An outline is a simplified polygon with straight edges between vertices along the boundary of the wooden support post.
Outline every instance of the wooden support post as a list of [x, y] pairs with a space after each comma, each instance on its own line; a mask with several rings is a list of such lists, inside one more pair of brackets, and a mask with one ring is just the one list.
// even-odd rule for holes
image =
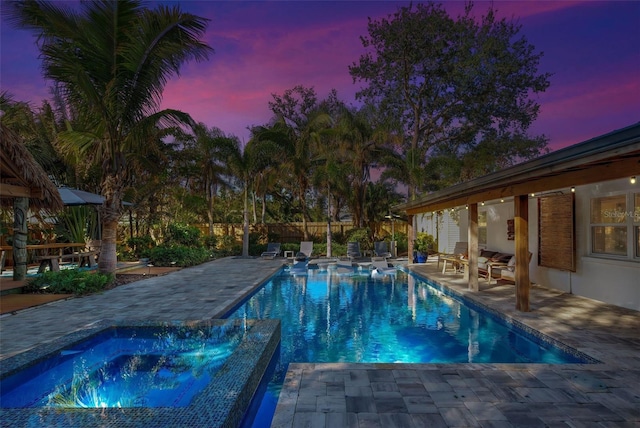
[[515, 257], [516, 261], [515, 272], [516, 304], [516, 310], [529, 313], [530, 291], [529, 264], [529, 243], [528, 220], [528, 195], [520, 195], [514, 198], [515, 248]]
[[468, 289], [475, 292], [479, 291], [478, 270], [478, 207], [477, 202], [473, 204], [469, 204], [468, 214], [469, 218], [468, 235], [468, 249], [469, 263], [467, 268], [465, 271], [465, 278], [468, 274]]
[[25, 197], [16, 197], [14, 200], [14, 218], [13, 241], [13, 281], [20, 281], [26, 279], [27, 265], [27, 255], [28, 219], [28, 215], [29, 198]]

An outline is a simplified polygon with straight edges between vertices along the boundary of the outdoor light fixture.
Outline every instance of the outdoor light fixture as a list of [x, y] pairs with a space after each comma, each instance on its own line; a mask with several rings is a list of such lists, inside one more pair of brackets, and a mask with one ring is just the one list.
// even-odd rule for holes
[[571, 188], [571, 192], [574, 193], [575, 193], [575, 188], [573, 185]]
[[630, 183], [633, 184], [637, 183], [636, 182], [636, 176], [632, 176], [630, 179]]
[[501, 199], [500, 202], [503, 203], [504, 203], [504, 199]]
[[483, 202], [481, 202], [481, 205], [483, 206], [486, 204]]
[[535, 195], [535, 193], [531, 193], [531, 197], [534, 197]]

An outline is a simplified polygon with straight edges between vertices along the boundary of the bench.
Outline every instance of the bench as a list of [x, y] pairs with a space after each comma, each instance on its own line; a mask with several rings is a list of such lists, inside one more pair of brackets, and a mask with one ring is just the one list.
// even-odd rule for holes
[[87, 266], [90, 267], [96, 267], [96, 261], [97, 251], [87, 251], [85, 252], [81, 252], [69, 254], [62, 255], [60, 259], [66, 260], [64, 259], [78, 260], [78, 266], [81, 267]]
[[38, 269], [38, 273], [43, 273], [48, 266], [51, 271], [60, 271], [59, 262], [60, 255], [48, 255], [44, 256], [39, 256], [35, 258], [36, 261], [40, 261], [40, 265]]

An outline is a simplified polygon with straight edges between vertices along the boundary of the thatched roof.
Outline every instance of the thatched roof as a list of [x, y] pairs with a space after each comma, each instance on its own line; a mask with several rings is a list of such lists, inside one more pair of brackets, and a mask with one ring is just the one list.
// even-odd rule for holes
[[17, 134], [0, 123], [0, 203], [5, 206], [11, 206], [15, 197], [28, 197], [30, 200], [29, 204], [32, 209], [46, 209], [55, 210], [62, 209], [63, 204], [56, 186], [52, 183], [47, 174], [29, 152]]

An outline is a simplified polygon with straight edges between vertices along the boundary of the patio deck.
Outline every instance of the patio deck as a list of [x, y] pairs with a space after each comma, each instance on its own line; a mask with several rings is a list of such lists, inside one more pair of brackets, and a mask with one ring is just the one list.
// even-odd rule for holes
[[[505, 314], [599, 360], [601, 364], [568, 365], [516, 364], [290, 364], [272, 427], [363, 427], [484, 426], [501, 427], [568, 426], [638, 426], [640, 422], [640, 316], [638, 312], [538, 287], [531, 289], [531, 313], [516, 313], [513, 284], [481, 284], [481, 292], [469, 293], [460, 275], [438, 273], [434, 262], [423, 265], [410, 265], [411, 269], [449, 286], [453, 290]], [[284, 260], [225, 258], [194, 267], [128, 284], [104, 293], [61, 301], [0, 317], [0, 360], [103, 319], [193, 320], [218, 317], [277, 270]]]

